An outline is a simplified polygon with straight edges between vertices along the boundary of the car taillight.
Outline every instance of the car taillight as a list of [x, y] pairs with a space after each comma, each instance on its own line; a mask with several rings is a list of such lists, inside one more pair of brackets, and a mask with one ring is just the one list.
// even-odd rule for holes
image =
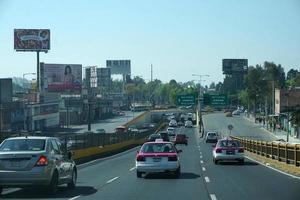
[[145, 157], [141, 155], [137, 155], [136, 160], [137, 161], [146, 161], [146, 158]]
[[168, 161], [178, 161], [178, 157], [176, 156], [170, 156], [169, 158], [168, 156]]
[[216, 148], [215, 152], [216, 150], [216, 153], [222, 153], [222, 150], [224, 150], [220, 148]]
[[36, 166], [44, 166], [48, 165], [48, 160], [46, 156], [40, 156], [39, 160], [37, 161]]
[[237, 151], [240, 153], [244, 153], [244, 148], [241, 148]]

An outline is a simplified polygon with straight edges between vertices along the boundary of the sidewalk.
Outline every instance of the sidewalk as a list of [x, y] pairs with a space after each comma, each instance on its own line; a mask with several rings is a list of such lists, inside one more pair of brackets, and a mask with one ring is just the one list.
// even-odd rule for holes
[[[286, 141], [287, 139], [287, 132], [283, 130], [279, 129], [276, 128], [274, 132], [271, 131], [267, 129], [266, 124], [265, 126], [261, 123], [255, 123], [255, 120], [253, 116], [247, 117], [244, 115], [243, 114], [243, 118], [249, 121], [251, 121], [251, 122], [261, 126], [262, 129], [273, 135], [280, 140]], [[300, 139], [298, 138], [294, 138], [294, 137], [290, 135], [289, 138], [289, 143], [293, 143], [300, 144]]]

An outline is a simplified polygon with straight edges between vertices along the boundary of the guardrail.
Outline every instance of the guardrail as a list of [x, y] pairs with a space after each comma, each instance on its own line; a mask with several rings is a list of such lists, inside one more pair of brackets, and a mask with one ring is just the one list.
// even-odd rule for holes
[[290, 164], [294, 164], [296, 166], [300, 166], [300, 144], [292, 144], [280, 142], [271, 142], [252, 140], [247, 139], [238, 137], [230, 136], [233, 138], [237, 140], [244, 146], [247, 151], [269, 158]]

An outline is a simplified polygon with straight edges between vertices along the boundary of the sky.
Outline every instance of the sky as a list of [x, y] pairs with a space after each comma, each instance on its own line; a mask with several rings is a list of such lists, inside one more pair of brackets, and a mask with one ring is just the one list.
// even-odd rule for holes
[[147, 80], [151, 79], [150, 65], [153, 64], [153, 77], [164, 82], [174, 79], [179, 82], [184, 82], [199, 79], [191, 74], [203, 74], [208, 75], [202, 84], [223, 81], [222, 58], [247, 58], [249, 65], [261, 64], [265, 61], [272, 61], [283, 66], [286, 72], [291, 68], [300, 69], [300, 0], [141, 0], [28, 0], [24, 1], [12, 0], [0, 0], [0, 78], [15, 77], [22, 77], [24, 73], [36, 72], [36, 54], [32, 52], [15, 52], [13, 45], [13, 29], [18, 28], [32, 28], [51, 29], [51, 48], [49, 52], [40, 54], [40, 61], [45, 63], [78, 64], [85, 66], [92, 66], [105, 67], [107, 59], [130, 59], [132, 76], [141, 76]]

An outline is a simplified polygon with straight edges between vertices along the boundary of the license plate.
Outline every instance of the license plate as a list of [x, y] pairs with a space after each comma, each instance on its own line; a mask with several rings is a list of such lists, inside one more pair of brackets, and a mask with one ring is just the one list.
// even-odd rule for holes
[[153, 161], [156, 162], [160, 162], [161, 160], [161, 158], [157, 157], [158, 158], [153, 158]]
[[10, 164], [11, 167], [20, 167], [20, 162], [18, 161], [11, 161]]
[[226, 154], [231, 155], [235, 154], [235, 152], [233, 151], [228, 151], [227, 149]]

